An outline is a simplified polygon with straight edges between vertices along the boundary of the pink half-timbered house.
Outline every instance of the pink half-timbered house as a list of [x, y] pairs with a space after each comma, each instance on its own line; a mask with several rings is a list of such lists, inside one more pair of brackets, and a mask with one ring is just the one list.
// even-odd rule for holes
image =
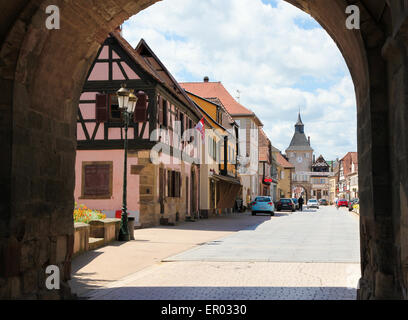
[[[116, 92], [124, 83], [128, 89], [133, 89], [138, 98], [136, 109], [128, 130], [128, 157], [127, 198], [128, 214], [144, 227], [166, 222], [170, 223], [197, 215], [198, 209], [198, 196], [199, 168], [197, 164], [179, 160], [185, 156], [184, 149], [186, 145], [179, 136], [189, 129], [194, 128], [202, 116], [177, 82], [145, 42], [142, 39], [135, 49], [116, 31], [110, 34], [100, 49], [90, 70], [81, 95], [78, 110], [75, 201], [91, 208], [103, 210], [110, 217], [114, 217], [122, 206], [123, 171], [124, 161], [124, 126], [121, 113], [118, 109]], [[157, 145], [157, 141], [150, 141], [156, 129], [165, 130], [168, 134], [162, 137], [160, 142], [167, 147], [160, 152], [161, 163], [153, 163], [150, 157], [152, 148]]]

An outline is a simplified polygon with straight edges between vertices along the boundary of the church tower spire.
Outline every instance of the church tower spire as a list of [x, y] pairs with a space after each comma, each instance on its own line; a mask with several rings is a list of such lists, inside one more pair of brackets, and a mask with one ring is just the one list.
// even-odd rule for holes
[[298, 133], [304, 134], [304, 125], [301, 119], [300, 110], [298, 114], [298, 119], [296, 124], [295, 125], [295, 132]]

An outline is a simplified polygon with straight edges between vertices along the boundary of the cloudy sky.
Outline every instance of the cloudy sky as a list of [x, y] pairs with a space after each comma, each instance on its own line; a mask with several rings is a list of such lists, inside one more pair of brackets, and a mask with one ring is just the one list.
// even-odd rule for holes
[[202, 81], [204, 76], [209, 76], [210, 81], [221, 81], [230, 93], [236, 98], [240, 90], [239, 102], [255, 112], [265, 125], [264, 129], [271, 140], [273, 145], [284, 152], [292, 138], [299, 108], [304, 122], [306, 135], [311, 137], [311, 142], [317, 157], [321, 154], [328, 160], [343, 156], [350, 151], [356, 151], [356, 103], [353, 83], [345, 62], [338, 48], [328, 34], [310, 16], [282, 0], [164, 0], [141, 12], [124, 23], [123, 28], [123, 36], [135, 47], [141, 38], [145, 39], [149, 45], [179, 82], [190, 81]]

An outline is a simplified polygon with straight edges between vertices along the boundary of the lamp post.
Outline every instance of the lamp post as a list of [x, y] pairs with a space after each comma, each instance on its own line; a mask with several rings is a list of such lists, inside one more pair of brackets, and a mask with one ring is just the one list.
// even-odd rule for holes
[[128, 229], [127, 200], [127, 152], [128, 146], [127, 135], [130, 118], [134, 112], [136, 104], [138, 99], [133, 93], [133, 91], [129, 91], [123, 84], [122, 87], [116, 92], [118, 99], [119, 109], [122, 113], [124, 117], [125, 130], [124, 149], [124, 168], [123, 191], [123, 198], [121, 219], [121, 223], [119, 235], [119, 241], [129, 241], [130, 237]]

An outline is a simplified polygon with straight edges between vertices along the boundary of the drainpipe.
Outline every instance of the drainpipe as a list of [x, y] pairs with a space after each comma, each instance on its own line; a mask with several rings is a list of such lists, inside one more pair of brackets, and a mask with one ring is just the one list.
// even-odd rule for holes
[[226, 176], [228, 173], [228, 166], [227, 168], [228, 162], [228, 136], [224, 136], [224, 167], [223, 174]]

